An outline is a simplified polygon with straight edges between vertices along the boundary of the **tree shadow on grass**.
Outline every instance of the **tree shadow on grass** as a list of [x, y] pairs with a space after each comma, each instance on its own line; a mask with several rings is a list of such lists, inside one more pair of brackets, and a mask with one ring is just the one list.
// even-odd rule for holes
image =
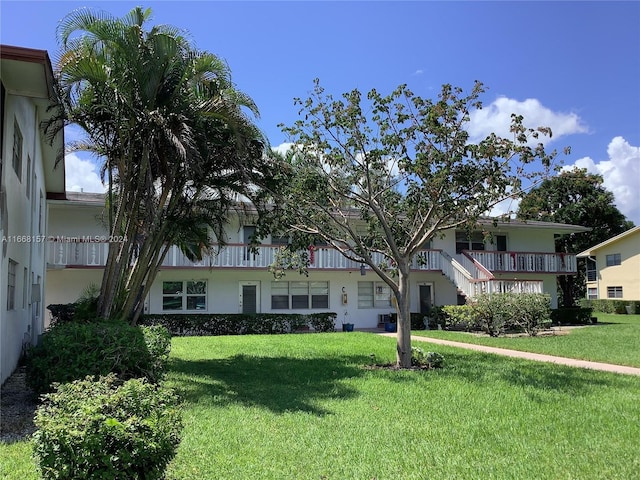
[[301, 411], [323, 416], [331, 412], [317, 405], [324, 399], [349, 399], [358, 395], [358, 391], [346, 385], [342, 380], [362, 375], [364, 371], [356, 365], [365, 361], [359, 357], [322, 358], [304, 359], [288, 357], [259, 357], [244, 355], [237, 355], [229, 358], [191, 361], [172, 359], [170, 366], [171, 376], [186, 401], [193, 403], [208, 403], [214, 405], [222, 405], [236, 403], [246, 406], [259, 406], [280, 414], [289, 411]]

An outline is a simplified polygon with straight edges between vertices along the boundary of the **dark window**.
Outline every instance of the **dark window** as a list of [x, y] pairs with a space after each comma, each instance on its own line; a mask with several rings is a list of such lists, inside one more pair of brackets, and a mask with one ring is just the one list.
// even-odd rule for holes
[[609, 286], [611, 287], [607, 287], [607, 297], [610, 298], [623, 298], [623, 287], [621, 286]]
[[271, 309], [290, 309], [329, 308], [329, 286], [328, 282], [272, 282], [271, 295]]
[[610, 266], [621, 265], [621, 253], [618, 253], [614, 254], [606, 255], [606, 266]]
[[482, 232], [477, 231], [470, 234], [468, 232], [460, 231], [456, 233], [456, 253], [459, 254], [464, 250], [468, 250], [481, 251], [485, 250], [484, 241], [484, 236]]
[[206, 299], [206, 281], [165, 281], [163, 284], [163, 310], [207, 310]]
[[13, 151], [12, 162], [13, 168], [20, 181], [22, 177], [22, 157], [23, 139], [18, 123], [14, 119]]
[[9, 258], [8, 266], [7, 289], [7, 310], [15, 310], [15, 295], [16, 281], [17, 269], [18, 263], [10, 259]]

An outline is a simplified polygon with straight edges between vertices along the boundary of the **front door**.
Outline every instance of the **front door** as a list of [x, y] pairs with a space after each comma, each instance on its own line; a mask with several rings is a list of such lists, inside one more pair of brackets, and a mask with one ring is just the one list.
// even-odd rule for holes
[[259, 282], [241, 282], [240, 287], [240, 299], [239, 297], [240, 312], [246, 314], [251, 314], [258, 313], [259, 309]]
[[419, 291], [420, 313], [423, 314], [428, 314], [432, 306], [432, 285], [419, 285]]

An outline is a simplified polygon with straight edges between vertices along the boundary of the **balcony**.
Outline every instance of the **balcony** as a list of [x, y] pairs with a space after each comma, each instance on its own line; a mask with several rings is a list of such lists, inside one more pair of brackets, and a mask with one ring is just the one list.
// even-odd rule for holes
[[[254, 253], [244, 244], [230, 244], [220, 249], [217, 253], [204, 257], [200, 262], [192, 262], [175, 246], [171, 247], [162, 264], [163, 268], [222, 268], [267, 269], [274, 260], [280, 246], [272, 245], [259, 245]], [[62, 239], [54, 239], [48, 243], [47, 260], [49, 268], [99, 268], [105, 266], [109, 246], [108, 242], [98, 242], [74, 238]], [[317, 247], [308, 252], [311, 262], [309, 266], [309, 270], [360, 270], [360, 263], [347, 259], [336, 250], [330, 247]], [[413, 260], [412, 269], [422, 271], [442, 271], [442, 258], [440, 250], [424, 250]], [[374, 260], [381, 264], [384, 258], [380, 255], [374, 255]]]
[[573, 254], [538, 252], [512, 252], [490, 251], [464, 251], [463, 254], [476, 262], [482, 267], [487, 270], [494, 273], [502, 273], [506, 272], [519, 273], [543, 273], [561, 275], [577, 274], [577, 269], [576, 256]]

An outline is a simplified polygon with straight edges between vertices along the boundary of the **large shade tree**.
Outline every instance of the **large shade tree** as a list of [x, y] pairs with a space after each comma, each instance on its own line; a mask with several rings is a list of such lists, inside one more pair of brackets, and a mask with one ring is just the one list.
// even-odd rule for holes
[[[547, 221], [585, 226], [591, 228], [591, 232], [565, 235], [556, 239], [556, 251], [567, 253], [579, 253], [633, 227], [633, 223], [627, 220], [616, 206], [613, 193], [604, 187], [602, 175], [588, 173], [586, 169], [574, 168], [544, 180], [542, 184], [528, 192], [519, 204], [517, 215], [519, 219]], [[578, 299], [585, 297], [585, 259], [578, 258], [578, 276], [563, 275], [557, 278], [563, 306], [573, 306]]]
[[[551, 164], [555, 153], [547, 154], [537, 137], [552, 133], [546, 128], [526, 129], [522, 117], [513, 114], [510, 139], [492, 134], [477, 143], [471, 142], [467, 128], [472, 110], [482, 108], [480, 97], [485, 88], [478, 81], [467, 95], [460, 89], [445, 84], [436, 100], [425, 99], [413, 94], [406, 86], [401, 86], [386, 97], [372, 89], [364, 100], [358, 89], [347, 93], [337, 100], [325, 93], [318, 80], [308, 100], [294, 100], [300, 107], [300, 118], [291, 126], [282, 126], [289, 135], [294, 148], [281, 160], [279, 189], [276, 193], [269, 229], [289, 233], [293, 238], [291, 252], [318, 239], [337, 249], [345, 257], [368, 266], [389, 286], [397, 303], [398, 323], [397, 363], [404, 368], [411, 365], [410, 327], [410, 266], [415, 256], [430, 239], [451, 228], [474, 228], [480, 216], [505, 199], [517, 195]], [[276, 273], [292, 266], [294, 255], [284, 254], [275, 267]]]
[[135, 323], [160, 265], [171, 245], [179, 245], [190, 259], [200, 258], [213, 241], [224, 242], [222, 225], [238, 194], [251, 198], [255, 189], [265, 178], [264, 152], [266, 141], [251, 119], [259, 112], [252, 100], [234, 86], [227, 64], [215, 55], [195, 49], [179, 29], [163, 25], [146, 28], [152, 11], [137, 7], [121, 19], [103, 12], [84, 9], [72, 11], [59, 23], [58, 32], [61, 52], [57, 67], [57, 75], [68, 122], [80, 125], [87, 138], [71, 147], [94, 151], [104, 161], [103, 170], [108, 182], [107, 223], [112, 239], [104, 272], [98, 306], [99, 316], [125, 318]]

